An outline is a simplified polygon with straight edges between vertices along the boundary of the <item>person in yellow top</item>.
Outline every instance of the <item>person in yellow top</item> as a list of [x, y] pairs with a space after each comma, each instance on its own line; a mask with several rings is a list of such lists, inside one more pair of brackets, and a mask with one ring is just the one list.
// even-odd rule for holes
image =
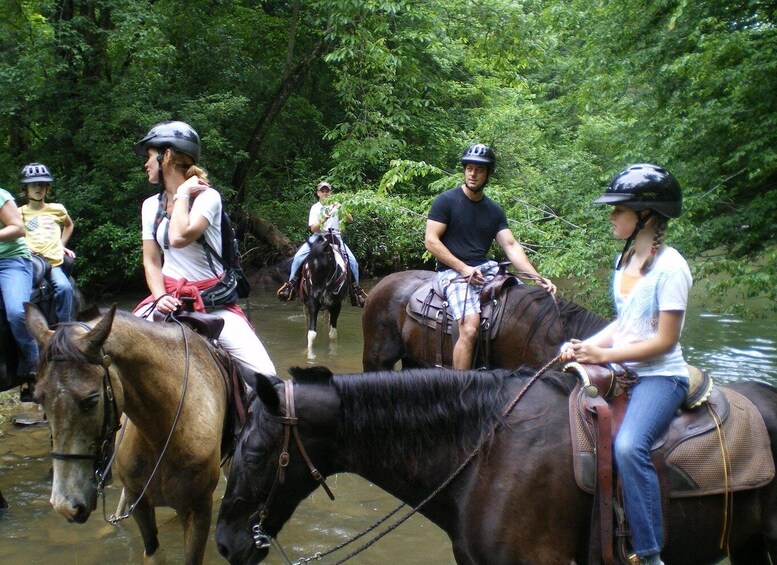
[[73, 289], [68, 277], [62, 267], [66, 257], [74, 258], [75, 254], [65, 246], [73, 232], [74, 225], [64, 206], [60, 204], [45, 202], [53, 181], [53, 177], [45, 165], [38, 163], [30, 163], [23, 168], [20, 175], [23, 195], [27, 198], [28, 203], [20, 208], [23, 220], [26, 240], [32, 252], [39, 255], [52, 265], [50, 279], [54, 289], [57, 320], [59, 323], [72, 321]]

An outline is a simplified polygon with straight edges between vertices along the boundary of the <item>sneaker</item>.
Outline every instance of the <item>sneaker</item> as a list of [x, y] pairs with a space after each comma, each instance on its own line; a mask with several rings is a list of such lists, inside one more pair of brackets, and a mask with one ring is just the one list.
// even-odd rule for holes
[[354, 305], [364, 309], [367, 298], [367, 294], [360, 285], [354, 283], [353, 288]]
[[278, 289], [277, 294], [278, 299], [282, 301], [291, 301], [295, 296], [295, 283], [291, 281], [287, 281]]

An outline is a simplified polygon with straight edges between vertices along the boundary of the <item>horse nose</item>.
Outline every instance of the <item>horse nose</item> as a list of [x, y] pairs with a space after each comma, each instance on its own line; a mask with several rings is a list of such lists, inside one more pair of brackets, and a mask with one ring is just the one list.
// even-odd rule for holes
[[220, 555], [227, 560], [229, 560], [229, 550], [225, 544], [221, 543], [217, 543], [217, 549]]
[[75, 511], [73, 515], [72, 520], [77, 523], [81, 524], [85, 523], [88, 519], [91, 513], [91, 509], [89, 509], [83, 504], [79, 504], [74, 507]]

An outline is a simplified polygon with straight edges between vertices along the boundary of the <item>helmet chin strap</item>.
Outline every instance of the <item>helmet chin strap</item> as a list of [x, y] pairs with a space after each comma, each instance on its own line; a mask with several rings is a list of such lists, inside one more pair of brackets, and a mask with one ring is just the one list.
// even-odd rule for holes
[[638, 221], [632, 233], [626, 241], [620, 256], [616, 267], [616, 271], [621, 269], [628, 250], [631, 248], [638, 234], [645, 226], [655, 213], [653, 210], [648, 210], [648, 213], [643, 215], [638, 214]]

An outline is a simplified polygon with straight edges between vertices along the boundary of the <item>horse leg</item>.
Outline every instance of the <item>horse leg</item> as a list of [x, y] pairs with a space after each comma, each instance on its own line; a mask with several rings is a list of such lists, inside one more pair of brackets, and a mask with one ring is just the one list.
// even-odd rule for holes
[[329, 337], [330, 340], [337, 340], [337, 323], [342, 307], [342, 302], [336, 301], [329, 309], [330, 326]]
[[145, 497], [140, 499], [134, 509], [132, 515], [140, 531], [144, 547], [143, 564], [154, 565], [164, 564], [166, 561], [164, 553], [160, 546], [158, 538], [158, 531], [155, 516], [155, 509], [148, 503]]
[[308, 356], [312, 355], [313, 343], [317, 335], [317, 320], [319, 309], [319, 305], [313, 298], [309, 298], [307, 303], [308, 321], [307, 344], [308, 352]]
[[204, 560], [205, 548], [208, 540], [211, 522], [212, 508], [212, 498], [208, 494], [204, 503], [195, 508], [191, 509], [181, 516], [184, 533], [185, 561], [186, 565], [201, 565]]

